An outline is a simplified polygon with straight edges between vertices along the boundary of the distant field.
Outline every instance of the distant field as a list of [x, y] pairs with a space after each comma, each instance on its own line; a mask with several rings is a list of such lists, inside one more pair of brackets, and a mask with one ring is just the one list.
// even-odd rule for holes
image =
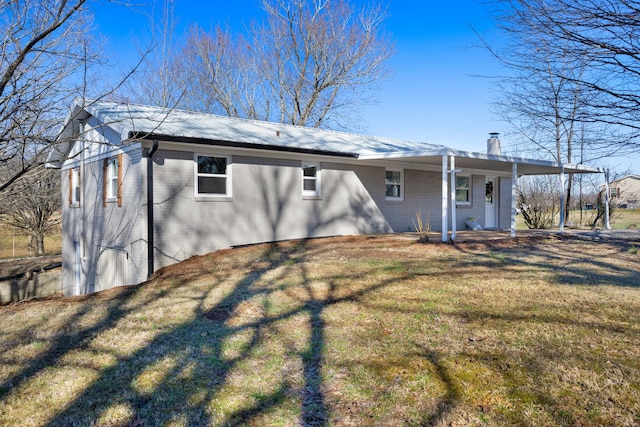
[[640, 209], [618, 209], [614, 211], [613, 216], [611, 220], [611, 225], [613, 229], [631, 229], [640, 227]]
[[[21, 233], [20, 231], [4, 225], [0, 225], [0, 259], [20, 257], [30, 256], [33, 255], [29, 250], [28, 243], [29, 240], [27, 235]], [[61, 234], [59, 233], [45, 238], [45, 250], [47, 255], [57, 254], [61, 253]]]
[[[615, 209], [610, 218], [610, 222], [611, 228], [615, 230], [630, 229], [640, 227], [640, 210], [624, 209]], [[572, 211], [569, 216], [568, 226], [573, 226], [577, 228], [589, 228], [597, 213], [597, 210], [582, 211], [582, 222], [580, 211]], [[516, 228], [522, 230], [527, 229], [523, 219], [522, 215], [518, 215], [516, 219]]]

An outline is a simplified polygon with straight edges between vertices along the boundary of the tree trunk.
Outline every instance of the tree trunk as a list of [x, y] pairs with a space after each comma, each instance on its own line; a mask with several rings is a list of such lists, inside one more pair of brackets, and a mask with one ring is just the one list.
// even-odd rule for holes
[[569, 221], [571, 209], [572, 188], [573, 186], [573, 174], [569, 174], [568, 178], [566, 194], [565, 207], [565, 220], [568, 224]]
[[44, 235], [42, 234], [34, 234], [31, 239], [32, 243], [35, 253], [36, 256], [41, 256], [45, 254], [44, 243]]

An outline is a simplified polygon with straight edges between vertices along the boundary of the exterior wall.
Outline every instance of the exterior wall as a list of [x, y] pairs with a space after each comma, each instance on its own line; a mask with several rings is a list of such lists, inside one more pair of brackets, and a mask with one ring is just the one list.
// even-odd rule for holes
[[[208, 198], [195, 195], [194, 152], [164, 149], [162, 143], [153, 158], [155, 270], [193, 256], [228, 247], [255, 243], [323, 236], [414, 231], [414, 221], [418, 212], [430, 222], [432, 230], [440, 232], [442, 203], [441, 172], [410, 169], [403, 169], [403, 201], [386, 201], [385, 167], [341, 162], [337, 159], [287, 153], [280, 158], [262, 157], [247, 150], [239, 151], [232, 148], [203, 146], [197, 148], [197, 154], [231, 157], [231, 193], [230, 197]], [[147, 226], [146, 185], [147, 167], [141, 143], [122, 147], [102, 144], [110, 137], [97, 131], [92, 135], [99, 144], [92, 144], [83, 160], [76, 156], [66, 162], [62, 170], [63, 192], [63, 260], [62, 289], [66, 295], [94, 292], [116, 286], [143, 282], [147, 276]], [[122, 208], [113, 200], [102, 206], [103, 160], [123, 152], [122, 177], [123, 199]], [[457, 206], [457, 230], [465, 230], [465, 219], [473, 216], [484, 225], [485, 176], [471, 175], [471, 206]], [[320, 163], [321, 195], [316, 197], [302, 196], [302, 161], [315, 161]], [[82, 164], [81, 177], [82, 195], [79, 207], [70, 207], [67, 201], [69, 186], [69, 169]], [[510, 206], [510, 183], [503, 192], [505, 179], [500, 179], [499, 227], [503, 227], [505, 206]], [[75, 274], [79, 263], [81, 275]]]
[[485, 223], [485, 175], [471, 175], [471, 205], [461, 205], [457, 206], [456, 225], [458, 230], [463, 230], [467, 229], [465, 221], [470, 218], [476, 218], [476, 220], [484, 229]]
[[[141, 150], [138, 144], [121, 149], [104, 144], [101, 136], [94, 132], [89, 132], [98, 142], [89, 145], [84, 157], [75, 156], [64, 164], [62, 170], [62, 191], [63, 197], [62, 220], [63, 227], [61, 288], [65, 295], [77, 295], [107, 289], [114, 286], [139, 283], [144, 280], [146, 273], [146, 264], [140, 251], [135, 246], [140, 244], [142, 237], [142, 218], [140, 212], [140, 199], [142, 191], [141, 166]], [[116, 200], [107, 202], [107, 207], [103, 206], [103, 160], [115, 156], [122, 152], [122, 207], [117, 206]], [[81, 193], [79, 206], [71, 207], [68, 202], [69, 186], [69, 168], [80, 167], [80, 179]]]
[[376, 182], [380, 190], [380, 196], [378, 202], [383, 212], [388, 219], [395, 232], [415, 231], [414, 222], [418, 213], [428, 222], [433, 230], [441, 230], [442, 201], [441, 192], [441, 173], [437, 172], [408, 169], [404, 169], [404, 197], [402, 201], [385, 201], [385, 169], [380, 167], [380, 172], [377, 177]]
[[611, 184], [611, 192], [619, 192], [618, 201], [619, 204], [629, 209], [636, 209], [640, 208], [640, 177], [633, 175], [621, 179]]
[[[194, 152], [160, 149], [154, 156], [154, 209], [155, 269], [160, 268], [193, 256], [228, 247], [263, 242], [340, 235], [414, 231], [413, 223], [418, 212], [429, 221], [433, 231], [441, 230], [441, 172], [404, 169], [404, 199], [400, 201], [387, 201], [385, 195], [385, 168], [380, 166], [346, 164], [333, 161], [321, 162], [321, 197], [302, 196], [301, 162], [314, 160], [306, 157], [285, 159], [267, 158], [254, 155], [234, 154], [233, 149], [203, 147], [197, 154], [220, 156], [231, 156], [231, 197], [205, 198], [195, 195]], [[462, 231], [465, 227], [465, 220], [473, 216], [483, 223], [484, 219], [485, 176], [472, 174], [471, 205], [457, 207], [457, 228]], [[502, 196], [501, 204], [510, 204], [510, 200]], [[144, 200], [142, 211], [146, 211]]]
[[[195, 196], [194, 181], [194, 152], [159, 150], [154, 157], [158, 159], [154, 165], [154, 221], [156, 256], [155, 267], [159, 268], [189, 257], [226, 247], [253, 243], [312, 237], [367, 233], [392, 232], [392, 228], [369, 191], [374, 186], [373, 181], [377, 176], [382, 184], [378, 191], [384, 198], [384, 169], [361, 166], [351, 167], [330, 162], [321, 163], [321, 197], [302, 196], [301, 159], [284, 160], [242, 155], [232, 155], [231, 173], [232, 185], [232, 197], [203, 199]], [[222, 150], [206, 150], [198, 154], [223, 155], [231, 154]]]

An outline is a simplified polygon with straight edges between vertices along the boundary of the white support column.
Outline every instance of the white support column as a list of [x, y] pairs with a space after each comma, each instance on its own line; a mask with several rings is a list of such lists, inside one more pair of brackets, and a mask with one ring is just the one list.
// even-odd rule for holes
[[610, 215], [609, 208], [610, 198], [609, 175], [609, 169], [605, 169], [604, 173], [605, 181], [605, 200], [604, 213], [604, 217], [603, 221], [605, 230], [611, 230], [610, 221]]
[[451, 240], [454, 241], [456, 237], [457, 232], [457, 228], [456, 195], [456, 177], [455, 160], [455, 156], [451, 155], [450, 158], [450, 165], [451, 179], [450, 183], [451, 211], [451, 229], [452, 231], [451, 236]]
[[448, 159], [446, 154], [442, 156], [442, 216], [442, 242], [448, 242], [448, 191], [447, 187], [448, 175]]
[[562, 232], [564, 231], [565, 219], [565, 199], [566, 195], [565, 184], [565, 169], [563, 164], [561, 169], [560, 180], [561, 189], [560, 206], [560, 214], [559, 231]]
[[518, 180], [517, 163], [514, 162], [512, 166], [512, 177], [511, 200], [511, 213], [510, 224], [511, 236], [512, 238], [516, 237], [516, 216], [517, 210], [516, 212], [517, 204], [516, 205], [517, 197], [517, 182]]

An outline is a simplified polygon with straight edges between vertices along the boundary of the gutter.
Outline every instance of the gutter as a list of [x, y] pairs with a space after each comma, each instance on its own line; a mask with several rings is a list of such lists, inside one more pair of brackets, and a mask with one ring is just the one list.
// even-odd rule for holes
[[128, 135], [129, 139], [142, 140], [160, 140], [168, 142], [177, 142], [194, 144], [237, 148], [252, 149], [270, 151], [322, 155], [334, 157], [355, 158], [359, 157], [357, 153], [341, 152], [328, 150], [277, 145], [219, 140], [203, 138], [168, 135], [136, 131], [130, 131]]
[[154, 212], [153, 205], [154, 201], [153, 194], [153, 162], [152, 158], [158, 148], [158, 140], [154, 138], [152, 148], [147, 153], [147, 235], [148, 239], [147, 258], [147, 270], [148, 268], [147, 277], [148, 281], [153, 275], [155, 270], [154, 265]]

